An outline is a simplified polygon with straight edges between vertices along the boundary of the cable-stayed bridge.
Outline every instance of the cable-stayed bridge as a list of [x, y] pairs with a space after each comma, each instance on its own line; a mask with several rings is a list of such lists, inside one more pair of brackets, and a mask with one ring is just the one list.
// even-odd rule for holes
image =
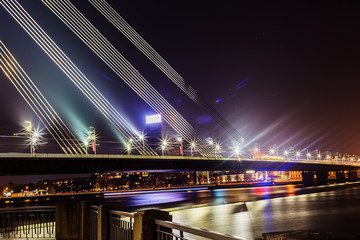
[[[203, 158], [180, 157], [162, 157], [145, 141], [133, 141], [132, 143], [139, 156], [89, 156], [82, 141], [74, 136], [74, 129], [70, 129], [40, 91], [18, 62], [16, 58], [0, 39], [0, 67], [6, 76], [12, 83], [46, 128], [65, 154], [58, 157], [51, 155], [32, 154], [34, 170], [29, 172], [42, 173], [42, 169], [56, 172], [69, 171], [68, 165], [69, 161], [73, 161], [74, 172], [121, 170], [163, 169], [176, 169], [209, 170], [224, 169], [289, 170], [310, 171], [319, 169], [332, 170], [352, 170], [357, 169], [357, 158], [353, 161], [334, 161], [330, 159], [313, 161], [282, 159], [240, 159], [239, 152], [235, 153], [236, 158], [222, 158], [220, 151], [216, 151], [213, 144], [209, 144], [200, 136], [196, 130], [149, 82], [91, 22], [76, 7], [70, 0], [42, 0], [43, 4], [72, 32], [115, 74], [120, 78], [146, 103], [165, 120], [188, 145], [196, 144], [196, 149]], [[15, 0], [0, 0], [1, 6], [8, 12], [9, 18], [14, 20], [33, 40], [50, 59], [71, 81], [75, 86], [112, 125], [122, 137], [124, 145], [132, 139], [141, 139], [141, 132], [133, 128], [128, 119], [121, 115], [105, 96], [95, 86], [88, 77], [84, 74], [19, 2]], [[206, 103], [193, 88], [105, 1], [97, 1], [89, 0], [89, 4], [93, 6], [119, 31], [199, 107], [209, 113], [219, 126], [238, 143], [237, 151], [244, 146], [244, 139], [235, 128], [230, 125], [210, 104]], [[24, 156], [2, 158], [11, 167], [29, 160], [29, 156]], [[19, 173], [21, 168], [15, 168], [2, 174]], [[46, 168], [41, 168], [41, 163], [45, 164]], [[83, 167], [76, 168], [76, 163]], [[54, 161], [53, 166], [47, 162]]]
[[[193, 126], [179, 113], [175, 109], [125, 58], [90, 22], [70, 1], [42, 1], [46, 6], [73, 32], [119, 77], [142, 99], [154, 110], [162, 115], [163, 119], [177, 132], [180, 137], [189, 143], [196, 142], [198, 147], [197, 151], [203, 156], [208, 157], [215, 156], [211, 148], [199, 135]], [[43, 29], [17, 1], [0, 1], [1, 4], [10, 15], [50, 58], [88, 99], [119, 132], [125, 141], [139, 138], [139, 131], [133, 129], [129, 123], [105, 97], [75, 65]], [[149, 44], [126, 23], [114, 9], [104, 2], [91, 2], [103, 15], [109, 19], [109, 14], [117, 19], [113, 24], [119, 29], [127, 29], [123, 33], [145, 55], [191, 99], [214, 118], [216, 122], [240, 144], [244, 143], [243, 137], [219, 114], [208, 104], [199, 97], [197, 93]], [[66, 144], [58, 142], [65, 153], [70, 154], [84, 154], [83, 150], [78, 143], [65, 143], [70, 145], [66, 147], [60, 144]], [[9, 70], [6, 65], [9, 60], [4, 57], [2, 68], [8, 78], [13, 81], [20, 81], [18, 74], [10, 74], [10, 71], [18, 71], [19, 64]], [[141, 148], [138, 142], [133, 142], [140, 155], [158, 155], [155, 151], [144, 142]], [[52, 116], [48, 111], [40, 119], [48, 130], [52, 128], [51, 123], [45, 118]], [[33, 110], [35, 102], [27, 101]], [[117, 26], [120, 21], [123, 27]], [[21, 90], [17, 88], [21, 94], [25, 98]], [[54, 138], [59, 137], [52, 134]], [[4, 49], [5, 44], [1, 43]]]

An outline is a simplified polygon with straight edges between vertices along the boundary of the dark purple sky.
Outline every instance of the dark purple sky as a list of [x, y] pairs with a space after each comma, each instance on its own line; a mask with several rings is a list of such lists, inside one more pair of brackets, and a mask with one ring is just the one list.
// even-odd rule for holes
[[[275, 144], [286, 147], [293, 146], [299, 149], [304, 148], [356, 153], [360, 152], [360, 128], [357, 123], [360, 116], [358, 89], [360, 74], [360, 32], [358, 28], [360, 21], [360, 8], [356, 1], [213, 1], [134, 1], [114, 1], [108, 1], [170, 64], [248, 140], [260, 143], [265, 147]], [[0, 7], [0, 38], [8, 47], [61, 116], [71, 127], [74, 132], [86, 130], [86, 126], [95, 126], [102, 135], [102, 140], [113, 139], [110, 126], [79, 91], [15, 22], [4, 9]], [[73, 61], [120, 111], [141, 131], [144, 127], [144, 115], [154, 113], [71, 32], [39, 1], [23, 1], [19, 1]], [[75, 4], [119, 50], [200, 133], [203, 137], [214, 136], [226, 142], [229, 136], [220, 132], [214, 123], [201, 123], [198, 118], [205, 116], [194, 104], [86, 1], [80, 1]], [[28, 119], [36, 120], [30, 109], [6, 78], [1, 74], [0, 102], [2, 110], [0, 122], [0, 135], [9, 135], [21, 129], [21, 124]], [[247, 84], [236, 91], [236, 85], [244, 80]]]

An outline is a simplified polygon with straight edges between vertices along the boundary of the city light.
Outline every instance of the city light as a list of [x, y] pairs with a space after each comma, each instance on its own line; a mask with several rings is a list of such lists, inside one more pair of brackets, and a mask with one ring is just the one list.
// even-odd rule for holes
[[167, 149], [169, 143], [167, 139], [162, 139], [161, 142], [161, 147], [162, 155], [165, 155], [165, 153]]

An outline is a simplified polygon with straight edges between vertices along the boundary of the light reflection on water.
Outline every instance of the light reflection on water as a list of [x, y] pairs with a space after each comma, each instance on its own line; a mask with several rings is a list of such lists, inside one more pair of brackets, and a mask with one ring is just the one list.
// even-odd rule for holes
[[[292, 188], [286, 188], [289, 194], [285, 194], [286, 197], [268, 198], [268, 193], [276, 190], [269, 188], [255, 190], [255, 195], [261, 194], [264, 198], [260, 200], [249, 201], [245, 203], [235, 203], [219, 205], [214, 204], [209, 206], [197, 208], [184, 209], [171, 212], [173, 216], [173, 221], [197, 227], [219, 232], [231, 234], [247, 238], [255, 238], [260, 237], [262, 233], [267, 232], [298, 230], [310, 230], [326, 232], [334, 232], [348, 234], [358, 235], [358, 226], [360, 223], [360, 187], [352, 187], [354, 188], [341, 189], [325, 192], [320, 192], [298, 195], [294, 195], [296, 191]], [[231, 194], [227, 194], [227, 190], [216, 190], [216, 195], [223, 199], [230, 199], [224, 197], [238, 193], [243, 194], [243, 192], [233, 189]]]

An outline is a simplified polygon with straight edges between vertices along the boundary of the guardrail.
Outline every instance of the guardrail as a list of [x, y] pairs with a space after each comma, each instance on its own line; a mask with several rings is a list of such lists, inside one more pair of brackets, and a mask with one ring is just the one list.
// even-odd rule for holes
[[245, 240], [245, 238], [219, 233], [203, 229], [188, 226], [168, 221], [156, 220], [154, 221], [157, 226], [156, 233], [157, 231], [157, 240], [174, 240], [172, 239], [181, 240], [187, 240], [196, 238], [201, 237], [206, 239], [221, 240]]
[[43, 206], [41, 207], [19, 208], [12, 208], [0, 209], [0, 239], [19, 239], [23, 238], [27, 239], [32, 238], [38, 238], [55, 239], [55, 207], [48, 207]]
[[134, 214], [129, 213], [120, 211], [110, 210], [110, 240], [133, 240], [134, 236]]
[[200, 160], [212, 160], [235, 161], [253, 161], [284, 162], [294, 162], [299, 163], [314, 164], [335, 165], [360, 166], [360, 162], [356, 159], [352, 160], [348, 159], [344, 160], [340, 159], [304, 159], [282, 158], [269, 158], [265, 157], [253, 158], [213, 158], [207, 157], [175, 156], [154, 156], [132, 155], [127, 155], [105, 154], [98, 154], [76, 155], [66, 154], [44, 153], [38, 153], [34, 154], [26, 153], [0, 153], [0, 158], [29, 158], [33, 159], [40, 158], [38, 159], [47, 158], [53, 158], [84, 159], [88, 158], [93, 159], [149, 159], [169, 159]]

